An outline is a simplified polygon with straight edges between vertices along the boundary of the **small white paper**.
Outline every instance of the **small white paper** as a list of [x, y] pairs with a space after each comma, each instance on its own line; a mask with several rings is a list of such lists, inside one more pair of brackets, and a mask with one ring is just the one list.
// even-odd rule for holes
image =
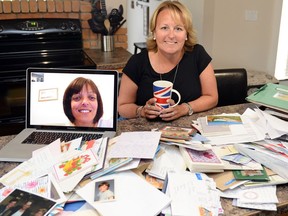
[[277, 211], [277, 205], [274, 203], [243, 203], [238, 199], [234, 199], [232, 204], [235, 206], [242, 208], [256, 209], [261, 210], [273, 211]]
[[239, 193], [239, 201], [242, 203], [253, 203], [257, 204], [262, 203], [278, 203], [278, 199], [276, 195], [276, 186], [274, 185], [272, 186], [267, 186], [251, 188], [246, 189], [242, 189]]

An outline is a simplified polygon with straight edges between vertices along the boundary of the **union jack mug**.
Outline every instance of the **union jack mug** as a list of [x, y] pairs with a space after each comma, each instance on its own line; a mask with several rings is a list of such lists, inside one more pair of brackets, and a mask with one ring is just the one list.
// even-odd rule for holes
[[180, 94], [177, 90], [173, 89], [173, 83], [169, 81], [163, 80], [160, 80], [153, 82], [153, 93], [155, 100], [156, 98], [156, 103], [155, 105], [163, 109], [170, 107], [170, 104], [169, 104], [168, 100], [171, 98], [172, 94], [173, 93], [175, 93], [178, 97], [178, 101], [176, 102], [175, 100], [175, 104], [171, 106], [172, 107], [178, 105], [181, 99], [181, 95]]

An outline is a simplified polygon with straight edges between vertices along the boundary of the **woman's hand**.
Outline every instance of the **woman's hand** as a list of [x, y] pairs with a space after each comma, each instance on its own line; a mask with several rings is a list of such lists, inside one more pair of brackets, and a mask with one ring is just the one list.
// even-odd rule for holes
[[171, 121], [179, 118], [183, 116], [187, 115], [187, 109], [188, 109], [186, 105], [184, 105], [184, 108], [182, 104], [181, 104], [174, 107], [172, 106], [175, 105], [175, 101], [171, 99], [169, 100], [170, 106], [170, 107], [166, 109], [162, 109], [159, 116], [163, 121]]
[[174, 107], [171, 107], [175, 104], [174, 100], [170, 99], [168, 102], [170, 103], [170, 107], [165, 109], [162, 109], [154, 104], [156, 103], [156, 98], [152, 98], [146, 102], [146, 104], [141, 111], [141, 116], [146, 118], [149, 119], [154, 119], [158, 117], [159, 117], [164, 121], [171, 121], [179, 118], [182, 116], [186, 115], [187, 111], [187, 107], [186, 106], [178, 105]]
[[160, 114], [161, 108], [160, 108], [156, 106], [155, 107], [156, 99], [154, 98], [152, 98], [148, 100], [145, 105], [141, 111], [141, 116], [144, 117], [148, 119], [153, 119], [157, 118]]
[[170, 121], [178, 118], [181, 117], [179, 110], [179, 106], [177, 106], [173, 107], [174, 104], [175, 106], [175, 101], [171, 99], [167, 102], [169, 102], [170, 106], [169, 108], [163, 109], [161, 111], [159, 117], [164, 121]]

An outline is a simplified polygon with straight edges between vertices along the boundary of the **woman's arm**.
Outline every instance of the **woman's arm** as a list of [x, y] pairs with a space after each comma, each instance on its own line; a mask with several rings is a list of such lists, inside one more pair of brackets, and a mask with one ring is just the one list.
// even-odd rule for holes
[[202, 94], [199, 98], [189, 103], [193, 109], [194, 112], [200, 112], [211, 109], [212, 108], [216, 106], [218, 102], [218, 94], [216, 78], [214, 72], [214, 70], [211, 63], [208, 64], [208, 65], [200, 75], [200, 79]]

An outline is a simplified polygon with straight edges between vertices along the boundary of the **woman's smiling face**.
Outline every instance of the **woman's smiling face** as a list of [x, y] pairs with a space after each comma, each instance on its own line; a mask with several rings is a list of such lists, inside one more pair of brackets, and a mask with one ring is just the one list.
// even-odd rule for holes
[[97, 111], [98, 107], [97, 96], [95, 92], [93, 92], [90, 85], [85, 85], [79, 93], [75, 94], [72, 95], [71, 103], [71, 107], [72, 113], [75, 118], [75, 120], [74, 124], [78, 126], [94, 126], [93, 119], [95, 118]]
[[164, 10], [160, 12], [157, 18], [156, 26], [155, 29], [154, 36], [157, 42], [158, 48], [158, 50], [168, 53], [172, 53], [171, 54], [182, 51], [185, 41], [187, 38], [187, 33], [183, 23], [180, 16], [175, 19], [172, 15], [170, 10], [166, 9], [164, 9]]

